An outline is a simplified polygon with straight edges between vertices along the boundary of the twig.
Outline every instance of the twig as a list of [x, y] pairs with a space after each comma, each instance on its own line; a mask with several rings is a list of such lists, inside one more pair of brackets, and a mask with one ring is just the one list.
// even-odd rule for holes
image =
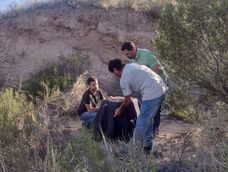
[[70, 163], [72, 163], [77, 153], [76, 151], [70, 161]]
[[6, 168], [5, 167], [3, 160], [2, 162], [2, 157], [0, 160], [1, 161], [1, 165], [3, 170], [3, 172], [7, 172]]
[[213, 162], [215, 162], [221, 166], [226, 169], [228, 168], [228, 166], [225, 165], [217, 160], [217, 158], [213, 155], [212, 151], [209, 151], [211, 155]]

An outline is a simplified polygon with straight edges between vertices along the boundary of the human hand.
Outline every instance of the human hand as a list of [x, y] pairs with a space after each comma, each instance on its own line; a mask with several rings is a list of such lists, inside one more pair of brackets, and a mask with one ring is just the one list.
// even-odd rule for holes
[[122, 112], [122, 108], [119, 108], [115, 109], [115, 112], [114, 117], [115, 117], [121, 114]]
[[115, 98], [112, 96], [108, 96], [107, 100], [108, 99], [109, 100], [113, 100]]
[[99, 109], [102, 103], [102, 101], [98, 101], [97, 105], [96, 106], [97, 109]]

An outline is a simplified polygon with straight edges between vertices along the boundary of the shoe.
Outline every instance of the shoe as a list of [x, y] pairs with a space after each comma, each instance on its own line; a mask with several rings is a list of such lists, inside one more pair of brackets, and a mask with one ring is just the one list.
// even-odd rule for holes
[[144, 154], [146, 155], [150, 155], [150, 150], [144, 150]]
[[144, 147], [143, 150], [145, 155], [150, 155], [151, 150], [152, 149], [148, 147]]

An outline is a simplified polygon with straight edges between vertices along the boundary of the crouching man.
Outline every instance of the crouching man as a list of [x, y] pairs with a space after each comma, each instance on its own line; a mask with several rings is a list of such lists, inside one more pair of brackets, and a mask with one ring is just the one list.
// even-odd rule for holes
[[140, 144], [143, 140], [143, 149], [146, 154], [149, 154], [152, 148], [153, 134], [153, 127], [154, 123], [153, 119], [158, 112], [160, 107], [164, 100], [166, 91], [168, 89], [164, 81], [154, 72], [149, 68], [145, 66], [134, 63], [124, 65], [120, 59], [116, 59], [109, 61], [108, 70], [116, 76], [120, 78], [120, 86], [124, 96], [124, 100], [120, 107], [115, 110], [115, 116], [120, 115], [129, 102], [130, 101], [130, 97], [133, 91], [141, 92], [142, 98], [142, 102], [141, 107], [140, 114], [137, 119], [136, 126], [133, 135], [133, 143]]
[[104, 98], [102, 91], [99, 89], [98, 80], [96, 77], [89, 77], [87, 80], [88, 89], [83, 93], [82, 99], [79, 106], [77, 110], [78, 114], [83, 122], [83, 126], [84, 125], [88, 128], [90, 127], [94, 120], [97, 114], [98, 108], [98, 106]]

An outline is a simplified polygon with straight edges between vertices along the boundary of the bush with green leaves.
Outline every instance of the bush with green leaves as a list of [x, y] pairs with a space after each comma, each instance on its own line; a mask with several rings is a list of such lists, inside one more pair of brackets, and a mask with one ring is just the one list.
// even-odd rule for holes
[[186, 85], [181, 85], [183, 86], [179, 87], [172, 92], [168, 94], [168, 95], [166, 98], [165, 105], [165, 109], [167, 109], [171, 110], [171, 114], [172, 116], [177, 118], [178, 119], [184, 120], [187, 122], [194, 122], [198, 119], [198, 115], [196, 112], [195, 108], [197, 108], [196, 97], [195, 98], [189, 90], [189, 87]]
[[51, 64], [47, 63], [42, 71], [41, 71], [35, 76], [24, 84], [23, 89], [29, 92], [32, 96], [36, 97], [40, 97], [42, 98], [50, 96], [53, 92], [57, 90], [64, 91], [68, 90], [72, 87], [78, 76], [84, 72], [85, 72], [87, 66], [89, 62], [88, 60], [88, 56], [82, 53], [78, 52], [76, 53], [66, 57], [59, 57], [59, 63], [55, 63]]
[[227, 1], [209, 0], [177, 0], [176, 3], [166, 3], [163, 8], [161, 13], [161, 17], [159, 22], [159, 26], [157, 30], [156, 45], [160, 54], [169, 64], [174, 72], [178, 77], [188, 81], [191, 84], [195, 84], [207, 90], [214, 95], [218, 96], [220, 100], [227, 101], [228, 91], [228, 54], [227, 50], [228, 44], [227, 40], [228, 30], [227, 22], [228, 16], [228, 5]]

